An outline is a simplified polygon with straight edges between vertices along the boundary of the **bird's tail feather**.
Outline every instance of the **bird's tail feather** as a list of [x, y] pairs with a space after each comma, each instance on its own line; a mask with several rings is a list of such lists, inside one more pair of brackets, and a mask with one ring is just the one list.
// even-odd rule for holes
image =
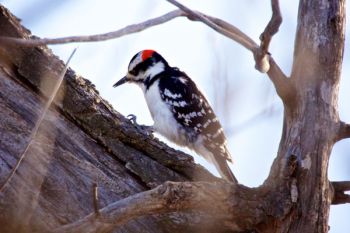
[[236, 178], [232, 172], [229, 166], [228, 165], [226, 158], [219, 156], [221, 157], [215, 158], [213, 162], [216, 168], [222, 177], [223, 178], [229, 181], [237, 184], [238, 182]]

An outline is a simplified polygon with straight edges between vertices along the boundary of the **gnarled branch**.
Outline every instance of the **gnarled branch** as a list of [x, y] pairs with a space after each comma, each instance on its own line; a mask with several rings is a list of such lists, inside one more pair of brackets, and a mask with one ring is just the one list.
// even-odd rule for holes
[[273, 35], [277, 32], [282, 19], [280, 13], [278, 1], [272, 0], [272, 6], [273, 14], [271, 19], [264, 31], [261, 37], [262, 43], [260, 47], [248, 36], [234, 26], [220, 19], [215, 18], [196, 11], [194, 11], [174, 0], [166, 0], [173, 4], [186, 13], [190, 19], [202, 22], [221, 34], [224, 35], [242, 45], [253, 53], [256, 63], [256, 69], [264, 73], [266, 72], [276, 88], [276, 91], [286, 105], [290, 105], [290, 103], [294, 103], [290, 97], [293, 97], [294, 87], [286, 76], [277, 64], [268, 53], [268, 46]]
[[269, 22], [264, 31], [260, 36], [260, 38], [261, 42], [260, 47], [263, 53], [268, 53], [268, 50], [271, 39], [272, 39], [273, 35], [277, 33], [282, 22], [282, 18], [279, 6], [279, 1], [277, 0], [271, 0], [272, 12], [272, 16]]
[[[260, 223], [268, 221], [271, 218], [277, 218], [281, 213], [281, 206], [287, 207], [283, 210], [288, 210], [291, 205], [291, 198], [289, 192], [283, 192], [267, 188], [263, 186], [256, 189], [252, 189], [242, 186], [236, 186], [233, 184], [225, 182], [216, 182], [212, 183], [204, 182], [167, 182], [154, 189], [136, 194], [116, 202], [100, 210], [98, 215], [92, 213], [80, 220], [57, 229], [54, 231], [55, 233], [76, 232], [103, 232], [110, 231], [132, 219], [145, 215], [166, 213], [190, 210], [203, 211], [207, 212], [220, 219], [222, 223], [226, 223], [228, 228], [234, 231], [241, 231], [253, 229]], [[260, 206], [257, 212], [257, 206]]]
[[[285, 103], [287, 98], [292, 91], [289, 89], [293, 90], [292, 86], [285, 75], [271, 57], [261, 52], [262, 51], [258, 45], [249, 37], [237, 28], [229, 23], [217, 18], [206, 15], [202, 13], [193, 11], [174, 0], [167, 0], [178, 7], [182, 10], [176, 10], [155, 18], [136, 24], [130, 25], [116, 31], [100, 34], [84, 36], [74, 36], [58, 38], [29, 39], [25, 38], [0, 37], [0, 43], [15, 43], [22, 46], [35, 46], [51, 44], [60, 44], [76, 42], [92, 42], [103, 41], [117, 38], [134, 33], [142, 31], [150, 27], [164, 23], [181, 16], [187, 16], [190, 20], [201, 21], [218, 32], [237, 42], [252, 52], [258, 65], [256, 67], [261, 71], [266, 72], [273, 83], [277, 92]], [[266, 67], [261, 69], [262, 66]], [[262, 64], [268, 64], [266, 66]]]
[[291, 153], [282, 169], [282, 175], [272, 182], [267, 181], [261, 186], [257, 188], [249, 188], [242, 185], [235, 184], [224, 181], [216, 182], [167, 182], [151, 190], [133, 195], [109, 205], [98, 211], [98, 214], [92, 213], [77, 221], [59, 228], [54, 231], [55, 233], [76, 232], [103, 232], [110, 231], [132, 219], [142, 216], [152, 214], [158, 214], [190, 210], [203, 211], [210, 214], [224, 224], [228, 224], [226, 227], [234, 231], [244, 231], [259, 228], [260, 223], [268, 224], [268, 222], [285, 215], [297, 200], [298, 196], [297, 184], [294, 178], [297, 167], [297, 157]]

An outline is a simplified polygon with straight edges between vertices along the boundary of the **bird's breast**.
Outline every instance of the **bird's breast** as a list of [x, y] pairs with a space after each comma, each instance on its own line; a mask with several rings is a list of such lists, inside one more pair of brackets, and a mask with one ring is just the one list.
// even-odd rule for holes
[[160, 93], [158, 85], [159, 81], [156, 81], [145, 93], [145, 97], [149, 110], [154, 121], [154, 125], [153, 126], [156, 131], [169, 140], [179, 145], [186, 145], [186, 137], [185, 132], [182, 126], [178, 123], [174, 117], [170, 107], [161, 99]]

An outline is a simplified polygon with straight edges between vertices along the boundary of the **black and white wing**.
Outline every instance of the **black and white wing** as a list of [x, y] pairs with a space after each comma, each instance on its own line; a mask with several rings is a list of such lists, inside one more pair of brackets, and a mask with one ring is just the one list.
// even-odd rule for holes
[[216, 156], [221, 156], [225, 158], [225, 160], [232, 161], [231, 157], [226, 147], [226, 138], [220, 123], [205, 97], [203, 95], [198, 89], [195, 83], [184, 73], [175, 68], [173, 68], [163, 75], [159, 82], [159, 85], [161, 97], [171, 109], [173, 115], [179, 124], [180, 124], [187, 130], [195, 135], [201, 135], [204, 139], [204, 146]]

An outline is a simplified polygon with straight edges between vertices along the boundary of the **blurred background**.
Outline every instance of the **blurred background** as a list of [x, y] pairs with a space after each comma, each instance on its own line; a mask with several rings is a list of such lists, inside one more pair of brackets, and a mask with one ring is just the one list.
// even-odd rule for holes
[[[248, 50], [214, 31], [201, 23], [189, 21], [185, 18], [178, 18], [167, 23], [148, 29], [145, 31], [105, 42], [72, 44], [49, 46], [64, 62], [75, 47], [80, 46], [70, 64], [75, 71], [95, 84], [102, 97], [112, 104], [116, 110], [125, 115], [135, 114], [139, 124], [152, 125], [152, 120], [140, 89], [132, 85], [125, 85], [115, 89], [111, 87], [115, 82], [125, 75], [129, 61], [134, 54], [143, 49], [153, 49], [158, 51], [172, 66], [176, 66], [187, 73], [207, 96], [223, 126], [229, 141], [229, 148], [236, 163], [231, 167], [240, 182], [251, 187], [260, 185], [267, 176], [272, 162], [277, 153], [282, 128], [283, 106], [267, 76], [254, 70], [254, 59]], [[0, 0], [1, 4], [10, 9], [35, 36], [51, 38], [78, 35], [88, 35], [108, 32], [161, 15], [176, 8], [163, 0], [96, 1], [92, 0], [77, 0], [73, 1], [63, 0]], [[222, 0], [218, 1], [208, 0], [186, 0], [186, 5], [192, 8], [225, 20], [236, 26], [256, 41], [271, 17], [270, 0]], [[273, 37], [270, 52], [285, 73], [289, 75], [291, 70], [297, 17], [298, 3], [294, 0], [284, 0], [280, 2], [283, 20], [279, 33]], [[334, 145], [329, 168], [329, 177], [331, 181], [350, 180], [350, 140], [344, 140]], [[350, 49], [349, 42], [346, 41], [345, 52], [339, 98], [340, 119], [350, 123], [350, 68], [349, 63]], [[332, 206], [329, 225], [331, 233], [349, 232], [350, 204], [346, 205]], [[215, 169], [203, 159], [186, 149], [177, 148], [193, 155], [196, 160], [215, 174]]]

